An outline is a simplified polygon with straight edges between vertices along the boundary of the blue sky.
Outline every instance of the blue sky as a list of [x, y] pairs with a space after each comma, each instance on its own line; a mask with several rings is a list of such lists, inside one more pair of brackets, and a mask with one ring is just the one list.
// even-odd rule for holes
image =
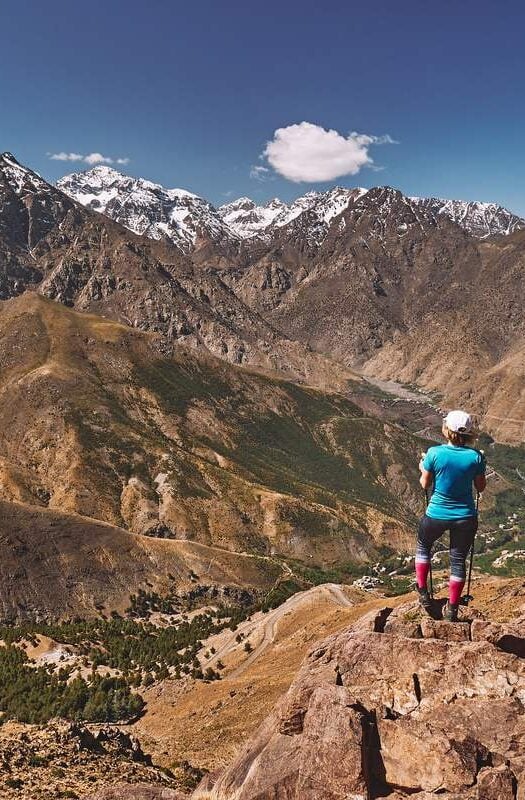
[[[286, 201], [313, 188], [323, 189], [330, 185], [392, 185], [407, 193], [498, 201], [525, 216], [525, 103], [523, 99], [525, 10], [520, 2], [428, 2], [378, 0], [374, 3], [279, 0], [232, 2], [225, 0], [173, 1], [93, 0], [88, 4], [48, 0], [20, 0], [0, 5], [0, 150], [8, 150], [50, 180], [88, 165], [49, 159], [48, 153], [101, 154], [108, 158], [130, 159], [122, 171], [192, 190], [218, 204], [243, 194], [261, 201], [277, 195]], [[313, 126], [338, 132], [343, 166], [371, 157], [378, 170], [365, 165], [356, 173], [323, 180], [327, 170], [315, 168], [323, 136], [311, 152], [307, 146], [297, 166], [296, 134], [320, 133]], [[278, 171], [261, 155], [277, 129], [286, 129], [273, 158]], [[374, 137], [389, 135], [397, 144], [347, 142], [351, 131]], [[286, 179], [290, 174], [308, 177], [303, 183]], [[353, 146], [359, 158], [344, 161]], [[312, 128], [289, 128], [306, 121]]]

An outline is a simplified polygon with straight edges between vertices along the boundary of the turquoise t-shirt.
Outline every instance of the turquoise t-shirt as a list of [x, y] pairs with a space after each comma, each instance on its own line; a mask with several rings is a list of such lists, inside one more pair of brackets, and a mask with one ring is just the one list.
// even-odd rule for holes
[[476, 510], [473, 494], [472, 486], [474, 478], [479, 475], [485, 474], [485, 459], [482, 453], [472, 448], [447, 444], [429, 448], [423, 461], [423, 468], [433, 474], [434, 484], [433, 492], [426, 511], [427, 516], [437, 519], [450, 520], [455, 520], [476, 515]]

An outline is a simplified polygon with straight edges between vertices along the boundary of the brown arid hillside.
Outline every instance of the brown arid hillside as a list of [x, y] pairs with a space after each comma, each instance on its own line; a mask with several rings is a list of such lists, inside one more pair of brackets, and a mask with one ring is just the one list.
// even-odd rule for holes
[[305, 212], [264, 239], [247, 239], [230, 247], [205, 235], [192, 255], [184, 255], [171, 243], [136, 235], [101, 214], [89, 211], [7, 155], [0, 156], [0, 297], [6, 299], [31, 289], [81, 311], [93, 312], [131, 326], [161, 334], [167, 351], [179, 340], [229, 361], [282, 373], [320, 387], [342, 389], [355, 368], [375, 377], [414, 383], [443, 395], [445, 405], [467, 405], [483, 418], [484, 427], [501, 441], [512, 443], [523, 441], [522, 372], [525, 230], [507, 235], [479, 240], [429, 205], [417, 203], [387, 186], [350, 196], [345, 210], [318, 230], [315, 216]]
[[245, 270], [232, 272], [230, 282], [242, 299], [260, 311], [284, 332], [305, 342], [318, 352], [330, 352], [339, 361], [348, 365], [365, 361], [395, 335], [404, 333], [424, 318], [427, 313], [457, 305], [454, 290], [459, 285], [469, 285], [478, 273], [480, 260], [478, 242], [448, 220], [417, 209], [398, 191], [384, 186], [356, 197], [342, 214], [334, 219], [326, 236], [320, 245], [308, 245], [304, 220], [300, 217], [280, 232], [280, 238], [269, 246], [265, 254], [254, 253]]
[[483, 417], [483, 425], [503, 442], [523, 441], [523, 415], [521, 396], [523, 391], [521, 350], [525, 336], [523, 278], [525, 250], [525, 232], [478, 241], [447, 219], [411, 205], [400, 192], [385, 187], [356, 198], [340, 216], [335, 218], [321, 244], [308, 244], [308, 221], [302, 217], [279, 231], [278, 238], [263, 249], [253, 246], [242, 263], [220, 273], [242, 299], [289, 336], [351, 368], [362, 369], [368, 376], [414, 383], [443, 394], [446, 405], [466, 404]]
[[81, 314], [34, 294], [26, 294], [0, 305], [0, 490], [3, 500], [97, 520], [137, 534], [196, 542], [234, 552], [295, 559], [313, 566], [362, 562], [376, 557], [381, 548], [404, 550], [411, 548], [413, 518], [421, 503], [416, 488], [417, 440], [395, 425], [368, 416], [341, 395], [330, 394], [238, 368], [209, 356], [179, 346], [170, 357], [162, 354], [162, 339], [92, 315]]
[[190, 346], [208, 350], [229, 362], [252, 364], [321, 385], [340, 386], [352, 375], [348, 370], [286, 337], [255, 311], [242, 302], [206, 263], [195, 264], [170, 243], [138, 236], [103, 215], [88, 210], [23, 166], [9, 153], [0, 154], [0, 299], [7, 299], [27, 291], [34, 291], [78, 310], [93, 312], [139, 329], [161, 333], [169, 349], [171, 343], [184, 340]]
[[2, 558], [0, 562], [0, 619], [6, 621], [68, 619], [78, 616], [86, 618], [103, 613], [117, 612], [124, 613], [130, 605], [130, 594], [142, 591], [167, 596], [176, 593], [182, 600], [192, 594], [199, 578], [202, 586], [214, 586], [224, 601], [234, 601], [250, 593], [267, 592], [281, 576], [282, 570], [279, 564], [260, 558], [234, 553], [224, 549], [208, 547], [197, 542], [161, 539], [137, 535], [112, 525], [77, 515], [67, 514], [42, 507], [0, 501], [0, 539], [2, 546]]
[[445, 303], [404, 334], [393, 337], [364, 364], [364, 374], [418, 383], [425, 388], [442, 392], [448, 405], [466, 405], [480, 415], [484, 428], [501, 442], [518, 443], [525, 439], [523, 395], [524, 351], [525, 332], [523, 324], [523, 276], [525, 268], [525, 238], [521, 230], [509, 236], [486, 241], [478, 245], [480, 254], [479, 269], [466, 283], [455, 282], [456, 302]]

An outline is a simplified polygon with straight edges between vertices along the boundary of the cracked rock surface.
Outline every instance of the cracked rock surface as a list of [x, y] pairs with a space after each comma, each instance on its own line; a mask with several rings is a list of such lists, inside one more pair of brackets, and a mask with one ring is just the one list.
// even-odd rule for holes
[[525, 679], [523, 619], [513, 624], [496, 624], [469, 614], [456, 625], [422, 616], [414, 603], [399, 606], [395, 612], [386, 608], [361, 619], [357, 624], [317, 645], [309, 654], [290, 689], [229, 767], [211, 781], [209, 776], [193, 793], [193, 800], [355, 800], [374, 800], [378, 798], [422, 800], [525, 800]]

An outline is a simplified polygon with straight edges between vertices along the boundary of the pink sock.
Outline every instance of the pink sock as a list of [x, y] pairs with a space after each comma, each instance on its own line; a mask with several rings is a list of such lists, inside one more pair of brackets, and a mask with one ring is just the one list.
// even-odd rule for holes
[[450, 604], [455, 605], [459, 603], [465, 582], [452, 579], [450, 579], [449, 586], [449, 600]]
[[416, 562], [415, 564], [416, 578], [417, 584], [419, 588], [425, 588], [427, 584], [427, 580], [430, 568], [429, 562]]

